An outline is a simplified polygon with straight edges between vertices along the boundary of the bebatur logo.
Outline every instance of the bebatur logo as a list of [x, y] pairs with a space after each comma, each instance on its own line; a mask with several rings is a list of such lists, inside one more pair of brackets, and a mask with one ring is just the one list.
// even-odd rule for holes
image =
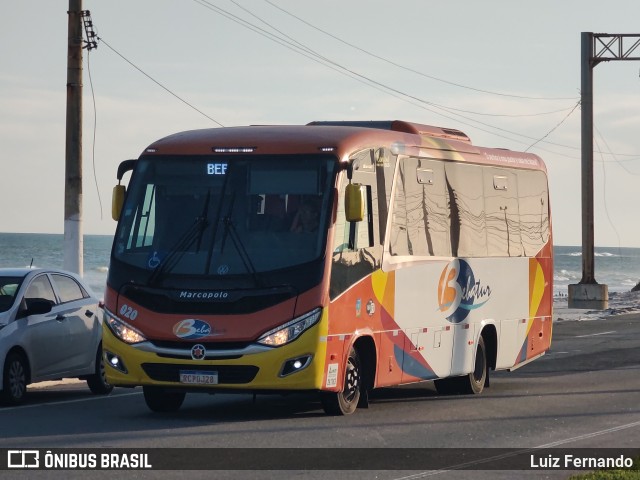
[[438, 294], [439, 310], [445, 314], [447, 320], [453, 323], [460, 323], [469, 315], [470, 311], [482, 307], [489, 299], [491, 294], [491, 290], [490, 286], [484, 286], [479, 279], [476, 281], [473, 271], [469, 264], [465, 261], [461, 259], [456, 259], [449, 263], [444, 269], [440, 277], [438, 288]]
[[209, 336], [211, 333], [211, 326], [207, 323], [201, 320], [195, 319], [185, 319], [174, 325], [173, 332], [178, 338], [185, 339], [197, 339]]

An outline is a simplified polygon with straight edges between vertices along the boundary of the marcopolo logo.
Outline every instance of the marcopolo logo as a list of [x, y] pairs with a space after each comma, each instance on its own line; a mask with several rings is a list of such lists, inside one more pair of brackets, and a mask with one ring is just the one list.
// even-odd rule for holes
[[474, 273], [470, 265], [465, 261], [461, 259], [456, 259], [449, 263], [444, 269], [440, 277], [438, 288], [438, 296], [439, 308], [446, 316], [447, 320], [453, 323], [460, 323], [466, 318], [471, 310], [476, 309], [484, 305], [489, 299], [491, 294], [491, 290], [490, 286], [481, 284], [480, 279], [476, 280]]
[[185, 339], [199, 339], [210, 335], [212, 330], [210, 325], [202, 320], [194, 319], [185, 319], [174, 325], [173, 332], [178, 338]]

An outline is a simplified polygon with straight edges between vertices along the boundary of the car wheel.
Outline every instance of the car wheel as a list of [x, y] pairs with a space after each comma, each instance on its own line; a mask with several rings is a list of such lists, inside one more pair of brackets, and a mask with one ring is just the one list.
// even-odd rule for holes
[[333, 415], [346, 415], [354, 413], [360, 400], [362, 384], [362, 374], [360, 362], [358, 354], [356, 350], [352, 348], [348, 357], [345, 372], [344, 386], [342, 392], [321, 392], [321, 403], [326, 414]]
[[186, 394], [185, 392], [168, 391], [160, 387], [144, 386], [143, 389], [143, 393], [146, 403], [150, 410], [157, 412], [175, 412], [180, 408], [185, 398]]
[[86, 378], [87, 384], [92, 393], [97, 394], [108, 394], [113, 390], [113, 386], [109, 384], [106, 378], [104, 359], [101, 344], [97, 351], [95, 363], [95, 373], [92, 375]]
[[28, 380], [28, 371], [27, 362], [23, 354], [13, 352], [8, 355], [5, 361], [3, 379], [3, 388], [1, 396], [4, 403], [15, 405], [22, 403], [26, 394]]

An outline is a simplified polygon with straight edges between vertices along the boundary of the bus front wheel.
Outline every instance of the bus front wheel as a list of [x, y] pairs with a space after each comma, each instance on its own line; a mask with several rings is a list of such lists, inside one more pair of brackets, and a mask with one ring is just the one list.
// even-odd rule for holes
[[362, 371], [359, 357], [357, 351], [352, 347], [346, 363], [344, 385], [343, 390], [339, 392], [321, 392], [321, 403], [326, 414], [333, 415], [346, 415], [354, 413], [360, 400], [362, 384]]
[[143, 386], [143, 393], [145, 401], [150, 410], [157, 412], [175, 412], [180, 408], [185, 398], [185, 392], [168, 391], [162, 388], [150, 386]]

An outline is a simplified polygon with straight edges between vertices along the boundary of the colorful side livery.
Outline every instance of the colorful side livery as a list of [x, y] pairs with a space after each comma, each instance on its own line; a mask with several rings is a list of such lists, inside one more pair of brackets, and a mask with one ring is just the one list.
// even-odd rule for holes
[[[513, 370], [544, 354], [550, 347], [552, 328], [552, 233], [546, 167], [537, 155], [475, 146], [461, 131], [400, 121], [376, 122], [315, 122], [302, 126], [257, 126], [200, 130], [178, 133], [155, 142], [137, 159], [121, 163], [113, 199], [113, 216], [118, 222], [107, 280], [103, 345], [108, 382], [117, 386], [142, 386], [147, 405], [154, 411], [179, 410], [187, 392], [250, 392], [317, 391], [327, 414], [345, 415], [368, 403], [369, 392], [375, 388], [428, 380], [442, 393], [479, 394], [489, 383], [490, 370]], [[119, 183], [131, 171], [128, 188]]]

